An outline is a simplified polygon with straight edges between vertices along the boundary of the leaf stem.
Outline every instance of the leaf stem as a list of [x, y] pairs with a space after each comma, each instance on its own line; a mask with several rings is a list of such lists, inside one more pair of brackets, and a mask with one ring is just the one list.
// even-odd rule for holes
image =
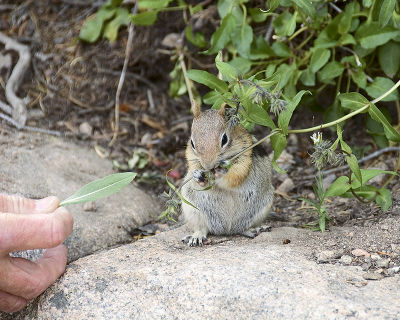
[[262, 143], [272, 136], [280, 132], [280, 129], [274, 129], [270, 134], [257, 141], [257, 142], [246, 148], [228, 160], [230, 162], [231, 162], [240, 156], [244, 153], [258, 145]]
[[301, 28], [296, 31], [288, 40], [289, 41], [293, 40], [295, 37], [304, 31], [308, 29], [308, 26], [305, 26]]
[[341, 118], [334, 121], [309, 128], [289, 130], [288, 133], [305, 133], [314, 131], [329, 127], [335, 125], [348, 119], [368, 109], [370, 105], [370, 104], [374, 104], [380, 101], [386, 97], [390, 94], [400, 86], [400, 79], [393, 87], [383, 94], [369, 103], [359, 109], [352, 112], [346, 115]]

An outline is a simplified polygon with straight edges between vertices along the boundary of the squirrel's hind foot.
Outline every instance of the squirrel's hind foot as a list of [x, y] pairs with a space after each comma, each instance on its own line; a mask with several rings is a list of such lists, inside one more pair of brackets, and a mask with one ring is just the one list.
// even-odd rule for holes
[[254, 228], [249, 229], [243, 232], [242, 235], [249, 238], [254, 238], [263, 232], [270, 232], [272, 228], [271, 226], [267, 225], [261, 225], [261, 226]]
[[192, 234], [194, 235], [188, 235], [184, 237], [181, 241], [191, 247], [200, 246], [200, 247], [207, 243], [207, 238], [205, 235], [197, 233]]

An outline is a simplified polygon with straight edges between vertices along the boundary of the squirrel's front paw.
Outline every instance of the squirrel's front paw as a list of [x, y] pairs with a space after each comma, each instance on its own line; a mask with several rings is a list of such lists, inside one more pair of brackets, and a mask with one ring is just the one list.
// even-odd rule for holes
[[192, 176], [195, 181], [201, 186], [204, 187], [208, 182], [208, 180], [206, 176], [206, 172], [202, 170], [198, 169], [197, 169], [193, 171]]
[[182, 242], [187, 244], [188, 246], [193, 247], [198, 246], [202, 246], [207, 243], [207, 239], [205, 235], [195, 233], [192, 235], [188, 235], [182, 239]]

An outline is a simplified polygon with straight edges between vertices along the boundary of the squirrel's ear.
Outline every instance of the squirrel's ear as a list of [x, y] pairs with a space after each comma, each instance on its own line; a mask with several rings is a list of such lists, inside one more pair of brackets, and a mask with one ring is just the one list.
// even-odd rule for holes
[[219, 115], [224, 116], [225, 116], [225, 108], [226, 104], [224, 103], [223, 103], [220, 108], [218, 112]]
[[197, 118], [200, 114], [201, 112], [200, 107], [196, 101], [194, 100], [191, 101], [192, 106], [192, 110], [193, 112], [194, 118]]

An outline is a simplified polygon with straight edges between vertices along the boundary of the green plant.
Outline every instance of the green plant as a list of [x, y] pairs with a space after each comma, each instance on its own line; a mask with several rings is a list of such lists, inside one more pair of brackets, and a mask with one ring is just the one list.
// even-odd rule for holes
[[60, 206], [63, 206], [73, 204], [83, 203], [106, 197], [111, 195], [119, 191], [132, 182], [136, 175], [136, 173], [128, 172], [123, 173], [119, 173], [113, 174], [103, 178], [93, 181], [84, 186], [75, 193], [66, 199], [60, 202]]
[[310, 223], [304, 226], [310, 228], [315, 231], [319, 230], [324, 233], [326, 229], [326, 224], [330, 221], [330, 217], [325, 207], [326, 192], [323, 185], [323, 174], [319, 171], [317, 176], [316, 181], [313, 185], [313, 190], [316, 197], [315, 201], [305, 198], [300, 198], [298, 199], [306, 202], [314, 208], [318, 215], [318, 221]]
[[[384, 174], [398, 175], [393, 171], [388, 171], [376, 169], [359, 169], [354, 155], [350, 153], [351, 149], [343, 140], [341, 127], [337, 124], [337, 131], [338, 137], [334, 143], [322, 139], [322, 134], [318, 132], [311, 137], [314, 143], [314, 151], [311, 157], [312, 162], [318, 170], [315, 184], [313, 184], [313, 189], [316, 200], [314, 201], [303, 198], [298, 198], [311, 205], [318, 214], [318, 222], [305, 225], [315, 230], [325, 231], [326, 225], [330, 220], [329, 215], [325, 206], [325, 201], [328, 197], [337, 196], [349, 197], [353, 196], [363, 202], [375, 200], [381, 207], [383, 211], [388, 210], [392, 203], [390, 191], [384, 187], [378, 188], [372, 185], [368, 185], [367, 182], [377, 175]], [[323, 175], [321, 170], [329, 164], [335, 166], [340, 165], [345, 160], [354, 171], [348, 176], [342, 176], [337, 179], [325, 190], [323, 183]], [[337, 149], [340, 142], [341, 150], [337, 151]]]
[[[400, 96], [397, 89], [400, 85], [399, 75], [400, 65], [400, 2], [393, 0], [370, 0], [339, 2], [316, 0], [271, 0], [263, 2], [265, 6], [261, 8], [255, 6], [253, 1], [241, 0], [218, 0], [216, 7], [220, 20], [211, 36], [202, 33], [202, 29], [196, 29], [196, 22], [204, 17], [205, 8], [201, 5], [191, 6], [180, 0], [177, 7], [167, 8], [169, 1], [144, 1], [139, 1], [140, 16], [155, 18], [146, 20], [147, 24], [155, 23], [158, 12], [170, 10], [183, 10], [187, 17], [187, 26], [183, 33], [187, 41], [198, 48], [198, 54], [216, 55], [215, 62], [216, 70], [185, 70], [184, 59], [191, 60], [193, 55], [185, 44], [170, 52], [177, 62], [171, 76], [171, 95], [178, 96], [188, 92], [200, 100], [189, 79], [202, 84], [211, 90], [200, 99], [212, 108], [218, 108], [224, 103], [233, 109], [236, 117], [246, 128], [251, 129], [257, 124], [269, 128], [272, 132], [257, 143], [270, 139], [274, 151], [273, 166], [279, 172], [284, 172], [276, 164], [277, 159], [285, 148], [288, 134], [318, 131], [324, 128], [336, 128], [338, 137], [329, 149], [334, 150], [340, 145], [340, 151], [350, 168], [350, 175], [339, 177], [324, 194], [325, 198], [329, 196], [352, 196], [364, 201], [374, 200], [383, 210], [387, 210], [391, 203], [390, 191], [383, 186], [377, 187], [365, 184], [375, 175], [384, 173], [397, 174], [393, 172], [360, 169], [352, 148], [343, 139], [342, 130], [347, 120], [356, 116], [363, 119], [366, 131], [380, 148], [400, 142]], [[310, 128], [288, 129], [292, 116], [302, 101], [311, 111], [323, 114], [324, 123]], [[397, 113], [399, 123], [395, 125], [392, 116]], [[148, 3], [159, 3], [155, 7]], [[336, 94], [327, 94], [333, 90]]]

